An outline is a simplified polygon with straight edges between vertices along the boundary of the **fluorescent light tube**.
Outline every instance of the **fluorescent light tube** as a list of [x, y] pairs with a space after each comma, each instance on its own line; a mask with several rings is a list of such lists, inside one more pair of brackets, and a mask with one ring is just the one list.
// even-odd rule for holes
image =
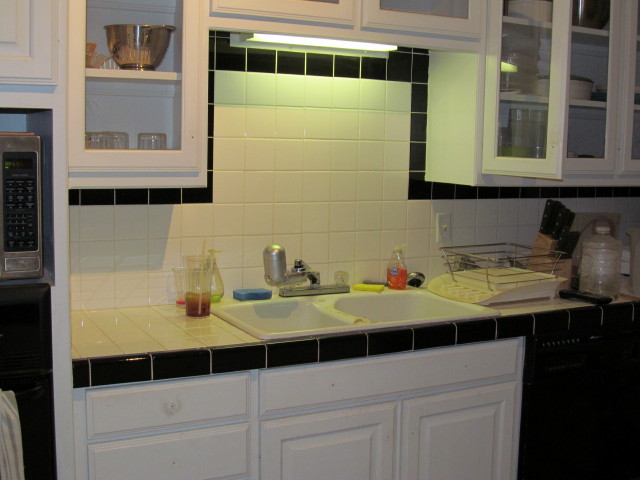
[[398, 46], [381, 44], [361, 42], [336, 40], [324, 38], [304, 37], [283, 35], [265, 34], [256, 33], [246, 39], [246, 41], [251, 42], [273, 43], [287, 45], [296, 45], [318, 47], [326, 47], [330, 48], [369, 51], [384, 52], [396, 50]]

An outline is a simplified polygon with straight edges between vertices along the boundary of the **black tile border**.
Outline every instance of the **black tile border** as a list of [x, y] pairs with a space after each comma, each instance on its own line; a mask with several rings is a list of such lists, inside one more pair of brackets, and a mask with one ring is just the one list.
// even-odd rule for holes
[[369, 331], [348, 332], [333, 335], [229, 346], [102, 357], [73, 359], [72, 366], [74, 388], [218, 374], [259, 369], [315, 364], [451, 346], [513, 338], [572, 332], [599, 331], [603, 328], [625, 328], [636, 325], [640, 330], [640, 300], [601, 306], [590, 306], [519, 315], [435, 323], [410, 327], [389, 328]]
[[[416, 48], [402, 48], [396, 52], [390, 52], [389, 59], [368, 57], [347, 57], [339, 55], [309, 54], [277, 50], [263, 50], [233, 47], [229, 45], [230, 32], [211, 31], [209, 39], [209, 89], [214, 87], [213, 74], [216, 69], [232, 71], [282, 73], [301, 75], [315, 75], [406, 82], [411, 83], [411, 103], [410, 142], [414, 152], [410, 160], [408, 200], [455, 199], [552, 198], [640, 197], [640, 187], [471, 187], [463, 185], [432, 183], [424, 180], [426, 169], [426, 156], [418, 157], [415, 152], [426, 151], [426, 144], [428, 140], [425, 136], [429, 54], [428, 50]], [[203, 203], [212, 203], [212, 148], [208, 148], [207, 158], [207, 187], [202, 188], [148, 189], [136, 189], [132, 192], [127, 189], [69, 189], [68, 199], [69, 206], [88, 205], [143, 205]], [[213, 91], [208, 92], [209, 111], [208, 137], [211, 143], [213, 132]], [[281, 70], [279, 60], [283, 61]]]

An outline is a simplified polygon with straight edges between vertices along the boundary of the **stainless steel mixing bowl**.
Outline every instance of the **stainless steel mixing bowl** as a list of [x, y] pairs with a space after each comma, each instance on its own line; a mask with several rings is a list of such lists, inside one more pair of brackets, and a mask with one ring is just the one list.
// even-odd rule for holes
[[600, 29], [605, 27], [609, 21], [610, 11], [610, 0], [573, 0], [572, 25]]
[[123, 69], [142, 70], [155, 70], [161, 63], [166, 53], [174, 27], [170, 25], [113, 24], [105, 26], [108, 46], [109, 50], [117, 64]]

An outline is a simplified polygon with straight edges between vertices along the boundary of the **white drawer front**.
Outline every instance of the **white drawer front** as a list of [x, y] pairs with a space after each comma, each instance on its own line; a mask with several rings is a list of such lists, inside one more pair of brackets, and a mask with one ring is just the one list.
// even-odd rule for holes
[[248, 477], [250, 472], [249, 435], [250, 430], [248, 423], [176, 433], [159, 435], [128, 440], [105, 442], [89, 446], [89, 479], [94, 480], [138, 480], [143, 479], [166, 480], [186, 479], [193, 480], [206, 480]]
[[87, 392], [87, 432], [89, 438], [108, 434], [141, 432], [150, 429], [155, 430], [189, 424], [241, 418], [249, 416], [249, 374], [233, 376], [164, 383], [152, 383], [142, 386], [129, 386], [91, 390]]
[[500, 341], [415, 352], [390, 357], [368, 358], [352, 364], [334, 363], [323, 366], [316, 365], [261, 372], [260, 381], [260, 410], [262, 414], [276, 413], [284, 410], [339, 403], [352, 400], [446, 386], [462, 383], [496, 378], [513, 380], [518, 374], [520, 340], [512, 339], [505, 341]]

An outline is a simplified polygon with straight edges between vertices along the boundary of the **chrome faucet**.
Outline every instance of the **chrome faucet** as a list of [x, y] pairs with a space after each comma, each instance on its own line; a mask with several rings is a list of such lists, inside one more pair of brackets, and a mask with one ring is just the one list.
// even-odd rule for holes
[[[321, 285], [320, 280], [320, 273], [311, 269], [308, 264], [301, 259], [296, 259], [292, 268], [287, 271], [286, 264], [286, 253], [282, 246], [275, 244], [269, 244], [263, 251], [263, 260], [265, 273], [264, 277], [267, 284], [271, 286], [275, 286], [279, 287], [279, 295], [284, 297], [327, 294], [342, 293], [346, 293], [350, 290], [348, 285]], [[303, 285], [308, 280], [309, 284]]]

